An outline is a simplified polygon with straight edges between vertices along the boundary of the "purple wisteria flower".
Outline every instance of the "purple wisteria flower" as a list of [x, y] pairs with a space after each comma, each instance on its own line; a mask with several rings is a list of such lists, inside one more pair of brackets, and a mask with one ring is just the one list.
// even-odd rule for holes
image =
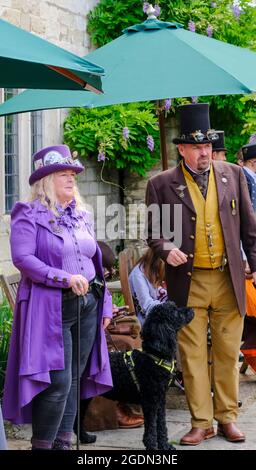
[[98, 154], [98, 162], [103, 161], [104, 161], [106, 157], [105, 156], [105, 152], [102, 150], [100, 150]]
[[233, 3], [233, 6], [232, 4], [231, 8], [235, 17], [238, 18], [239, 18], [243, 10], [242, 9], [237, 3]]
[[125, 140], [128, 140], [130, 132], [128, 127], [124, 127], [122, 131], [122, 135]]
[[169, 111], [171, 107], [172, 103], [172, 100], [171, 99], [167, 99], [166, 98], [164, 107], [165, 111]]
[[198, 103], [198, 97], [196, 96], [192, 96], [191, 99], [192, 99], [192, 103], [194, 104]]
[[196, 26], [195, 21], [194, 23], [191, 19], [190, 21], [189, 19], [188, 26], [189, 31], [194, 32], [196, 31]]
[[146, 13], [147, 13], [147, 11], [150, 5], [148, 2], [144, 2], [143, 5], [143, 12]]
[[256, 144], [256, 134], [252, 134], [249, 140], [249, 144]]
[[213, 35], [213, 27], [210, 25], [208, 25], [207, 29], [206, 27], [206, 32], [208, 37], [212, 37]]
[[151, 153], [152, 152], [154, 151], [154, 140], [152, 136], [150, 135], [148, 135], [147, 138], [147, 146]]

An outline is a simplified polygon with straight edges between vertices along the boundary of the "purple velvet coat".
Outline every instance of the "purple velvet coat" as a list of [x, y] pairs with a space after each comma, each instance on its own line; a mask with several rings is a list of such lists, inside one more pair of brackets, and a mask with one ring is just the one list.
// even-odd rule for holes
[[[31, 203], [17, 203], [12, 212], [11, 235], [11, 247], [13, 263], [20, 271], [22, 276], [17, 295], [13, 326], [4, 391], [3, 408], [4, 418], [15, 423], [24, 423], [31, 422], [32, 398], [50, 385], [50, 370], [60, 370], [64, 368], [64, 358], [61, 311], [62, 299], [62, 288], [68, 287], [67, 275], [62, 269], [62, 253], [64, 241], [60, 232], [56, 232], [55, 215], [38, 201]], [[99, 305], [97, 337], [85, 371], [81, 380], [81, 397], [85, 398], [103, 393], [112, 387], [112, 381], [105, 335], [102, 325], [102, 317], [112, 317], [112, 299], [106, 288], [103, 298]], [[103, 276], [102, 269], [101, 252], [98, 247], [93, 260], [96, 273]], [[84, 211], [83, 216], [85, 224], [90, 225], [87, 215]]]

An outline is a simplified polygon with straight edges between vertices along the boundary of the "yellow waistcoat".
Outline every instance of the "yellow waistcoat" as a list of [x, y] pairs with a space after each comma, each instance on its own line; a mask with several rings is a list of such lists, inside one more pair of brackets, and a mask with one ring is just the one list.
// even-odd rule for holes
[[194, 253], [194, 267], [209, 268], [216, 268], [221, 266], [225, 248], [221, 224], [219, 216], [217, 191], [212, 164], [210, 170], [207, 194], [206, 201], [204, 198], [197, 184], [182, 163], [182, 168], [190, 195], [197, 215], [196, 224], [195, 250]]

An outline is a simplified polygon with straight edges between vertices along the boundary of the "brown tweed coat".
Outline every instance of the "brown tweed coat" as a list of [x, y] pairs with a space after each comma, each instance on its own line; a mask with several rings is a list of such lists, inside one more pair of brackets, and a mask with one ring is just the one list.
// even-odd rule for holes
[[[151, 178], [147, 184], [146, 201], [147, 206], [155, 204], [161, 207], [165, 204], [169, 204], [169, 222], [165, 215], [159, 214], [159, 222], [149, 211], [147, 233], [148, 245], [165, 261], [171, 248], [165, 249], [164, 244], [172, 238], [164, 238], [164, 221], [172, 231], [177, 228], [182, 236], [178, 248], [188, 255], [188, 262], [175, 268], [166, 263], [166, 275], [169, 298], [174, 301], [180, 306], [185, 306], [187, 303], [193, 269], [193, 257], [195, 244], [196, 226], [196, 214], [181, 167], [179, 164], [177, 167], [166, 171]], [[245, 291], [244, 268], [241, 253], [240, 244], [241, 240], [252, 272], [256, 272], [256, 219], [250, 199], [247, 184], [242, 170], [239, 166], [219, 161], [212, 161], [217, 189], [220, 219], [222, 227], [231, 278], [239, 310], [241, 315], [245, 315]], [[182, 208], [182, 226], [177, 227], [174, 214], [174, 204]], [[158, 221], [160, 225], [160, 235], [156, 233], [157, 229]], [[174, 239], [173, 244], [178, 241]]]

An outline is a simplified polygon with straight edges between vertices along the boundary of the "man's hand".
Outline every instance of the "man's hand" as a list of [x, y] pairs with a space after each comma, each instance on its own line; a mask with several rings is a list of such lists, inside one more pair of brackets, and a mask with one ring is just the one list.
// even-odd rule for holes
[[83, 276], [79, 274], [77, 275], [72, 275], [70, 281], [70, 286], [75, 294], [79, 296], [81, 295], [85, 295], [87, 293], [89, 286], [88, 280]]
[[185, 264], [187, 261], [188, 256], [180, 250], [177, 248], [173, 248], [169, 253], [167, 258], [166, 261], [166, 262], [172, 266], [176, 267], [182, 264]]
[[252, 279], [252, 277], [253, 277], [248, 263], [246, 260], [245, 269], [245, 278], [248, 279]]

